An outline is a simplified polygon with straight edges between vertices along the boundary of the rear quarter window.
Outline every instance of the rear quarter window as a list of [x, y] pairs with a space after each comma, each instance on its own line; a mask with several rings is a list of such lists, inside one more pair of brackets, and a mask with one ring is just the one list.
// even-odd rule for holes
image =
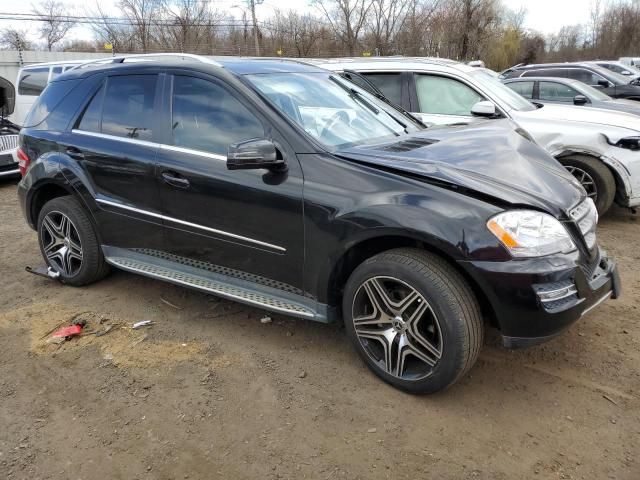
[[26, 69], [22, 71], [18, 85], [18, 94], [28, 96], [39, 96], [45, 88], [47, 84], [49, 76], [49, 67], [41, 67], [39, 68], [34, 68]]
[[39, 125], [49, 117], [49, 116], [60, 103], [74, 88], [80, 81], [80, 79], [71, 79], [50, 83], [38, 98], [31, 108], [22, 127], [34, 127]]

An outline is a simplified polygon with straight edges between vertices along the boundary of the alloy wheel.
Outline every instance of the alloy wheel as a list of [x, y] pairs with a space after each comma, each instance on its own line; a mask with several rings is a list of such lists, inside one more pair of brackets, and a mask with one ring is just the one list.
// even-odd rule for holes
[[597, 200], [597, 187], [595, 182], [591, 175], [583, 169], [570, 165], [565, 167], [580, 183], [587, 192], [588, 197], [592, 198], [594, 202]]
[[355, 294], [352, 306], [352, 317], [356, 335], [367, 355], [385, 372], [403, 380], [419, 380], [430, 375], [442, 355], [442, 339], [441, 330], [435, 313], [429, 304], [421, 294], [407, 283], [393, 277], [377, 276], [368, 279], [361, 284]]
[[45, 216], [42, 222], [40, 235], [44, 253], [51, 266], [63, 275], [67, 277], [72, 277], [78, 273], [82, 265], [83, 256], [81, 241], [77, 230], [72, 221], [63, 213], [56, 211], [52, 211]]

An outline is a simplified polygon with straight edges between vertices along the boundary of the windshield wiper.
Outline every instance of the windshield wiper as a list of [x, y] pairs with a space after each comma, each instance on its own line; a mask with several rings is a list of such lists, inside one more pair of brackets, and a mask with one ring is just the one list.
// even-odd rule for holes
[[[357, 90], [342, 83], [339, 79], [332, 75], [328, 78], [332, 81], [338, 85], [344, 90], [348, 92], [352, 97], [358, 100], [375, 114], [379, 114], [380, 110], [372, 104]], [[386, 114], [403, 128], [404, 133], [408, 133], [408, 125], [403, 122], [394, 116], [385, 111]]]
[[388, 99], [380, 89], [372, 82], [363, 75], [353, 70], [346, 69], [342, 72], [346, 73], [345, 78], [350, 80], [349, 76], [355, 77], [364, 83], [364, 84], [370, 88], [364, 88], [375, 97], [380, 100], [409, 117], [421, 126], [428, 129], [428, 126], [418, 118], [406, 110], [404, 108]]

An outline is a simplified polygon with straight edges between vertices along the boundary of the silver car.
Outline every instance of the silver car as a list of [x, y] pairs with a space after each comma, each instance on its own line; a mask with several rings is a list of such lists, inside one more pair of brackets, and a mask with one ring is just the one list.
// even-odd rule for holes
[[629, 114], [594, 108], [554, 105], [536, 106], [508, 88], [495, 78], [481, 70], [457, 62], [415, 58], [348, 59], [322, 60], [312, 61], [316, 65], [351, 77], [352, 81], [373, 84], [390, 100], [432, 125], [451, 125], [496, 118], [511, 118], [527, 134], [544, 147], [579, 180], [602, 214], [615, 202], [622, 206], [633, 208], [640, 205], [640, 118]]

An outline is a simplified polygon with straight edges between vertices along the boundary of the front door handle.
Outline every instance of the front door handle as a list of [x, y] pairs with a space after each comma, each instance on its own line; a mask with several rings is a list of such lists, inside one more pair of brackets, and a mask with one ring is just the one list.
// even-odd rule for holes
[[66, 148], [66, 154], [70, 157], [77, 160], [81, 160], [84, 159], [84, 153], [79, 149], [75, 147], [70, 146]]
[[165, 183], [178, 188], [189, 188], [190, 184], [189, 180], [172, 171], [165, 171], [161, 174]]

